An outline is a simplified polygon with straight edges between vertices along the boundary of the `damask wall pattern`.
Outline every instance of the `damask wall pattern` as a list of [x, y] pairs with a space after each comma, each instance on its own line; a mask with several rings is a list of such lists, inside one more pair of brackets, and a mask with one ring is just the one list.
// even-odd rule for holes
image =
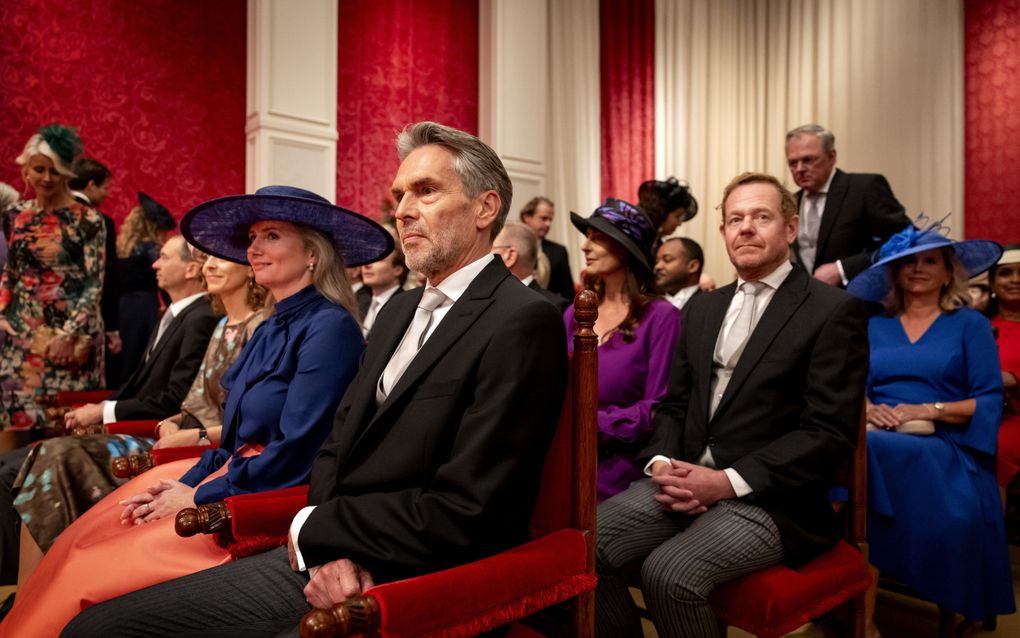
[[337, 203], [379, 220], [390, 205], [389, 189], [399, 164], [394, 144], [397, 133], [408, 123], [421, 120], [432, 120], [478, 134], [479, 18], [478, 0], [339, 0], [339, 30]]
[[194, 204], [214, 197], [244, 192], [244, 163], [246, 0], [217, 0], [213, 2], [174, 0], [93, 0], [74, 2], [22, 0], [0, 3], [0, 179], [23, 191], [25, 186], [14, 160], [37, 127], [56, 120], [77, 127], [85, 145], [85, 153], [105, 163], [114, 173], [114, 187], [102, 209], [120, 222], [136, 203], [136, 192], [141, 189], [166, 205], [178, 218]]
[[968, 0], [965, 4], [965, 232], [966, 238], [989, 238], [1004, 243], [1020, 243], [1020, 107], [1020, 49], [1016, 46], [1020, 39], [1020, 0]]

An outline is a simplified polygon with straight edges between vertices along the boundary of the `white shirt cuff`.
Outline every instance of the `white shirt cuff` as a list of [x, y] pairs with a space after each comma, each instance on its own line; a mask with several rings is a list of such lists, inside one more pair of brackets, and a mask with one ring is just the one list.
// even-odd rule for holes
[[315, 506], [306, 506], [297, 513], [291, 523], [289, 532], [292, 545], [295, 551], [296, 560], [299, 571], [306, 571], [308, 568], [305, 564], [298, 542], [300, 530], [307, 519], [315, 508]]
[[727, 468], [723, 470], [726, 474], [735, 493], [738, 498], [743, 497], [753, 492], [753, 490], [747, 482], [743, 479], [735, 469], [731, 468]]
[[652, 472], [651, 469], [654, 463], [661, 461], [670, 462], [670, 458], [663, 455], [654, 455], [651, 459], [645, 466], [643, 471], [646, 476], [652, 476]]
[[103, 402], [103, 407], [102, 416], [104, 425], [117, 421], [115, 411], [116, 401], [108, 400]]
[[839, 273], [842, 282], [844, 286], [848, 285], [849, 281], [844, 271], [844, 269], [840, 260], [836, 260], [835, 263]]

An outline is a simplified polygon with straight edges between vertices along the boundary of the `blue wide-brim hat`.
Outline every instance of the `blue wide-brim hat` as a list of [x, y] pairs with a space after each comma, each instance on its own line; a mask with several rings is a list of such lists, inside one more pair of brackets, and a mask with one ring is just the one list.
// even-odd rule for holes
[[847, 289], [851, 294], [868, 301], [881, 302], [888, 294], [892, 286], [891, 271], [889, 265], [893, 262], [913, 254], [946, 247], [951, 247], [968, 277], [973, 277], [987, 270], [998, 261], [1003, 251], [1002, 247], [996, 242], [988, 240], [974, 240], [954, 241], [941, 234], [944, 229], [940, 221], [921, 231], [911, 225], [891, 237], [877, 252], [872, 265], [849, 282]]
[[334, 205], [319, 195], [297, 187], [274, 185], [258, 189], [254, 194], [230, 196], [207, 201], [191, 209], [181, 220], [181, 232], [188, 241], [208, 254], [238, 263], [246, 264], [250, 227], [258, 221], [283, 221], [305, 225], [317, 229], [330, 239], [345, 266], [357, 266], [378, 261], [390, 253], [394, 247], [393, 236], [379, 224], [355, 212]]
[[588, 218], [583, 218], [574, 212], [570, 212], [573, 225], [584, 234], [590, 227], [602, 232], [618, 242], [631, 256], [645, 274], [653, 274], [651, 251], [656, 235], [656, 230], [646, 213], [640, 208], [622, 200], [607, 198], [603, 204], [594, 210]]

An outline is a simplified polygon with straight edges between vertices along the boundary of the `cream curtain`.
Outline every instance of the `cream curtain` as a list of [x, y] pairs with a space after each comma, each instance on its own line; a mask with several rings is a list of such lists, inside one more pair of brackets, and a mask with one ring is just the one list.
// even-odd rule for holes
[[580, 251], [582, 237], [569, 221], [570, 210], [586, 217], [598, 204], [600, 192], [600, 106], [599, 45], [599, 0], [553, 0], [549, 2], [551, 127], [550, 196], [556, 204], [557, 213], [549, 238], [567, 245], [575, 281], [583, 267], [583, 257]]
[[811, 121], [830, 128], [836, 136], [837, 166], [849, 172], [876, 172], [884, 174], [912, 218], [920, 211], [939, 217], [949, 213], [954, 236], [963, 237], [963, 12], [960, 0], [658, 0], [656, 7], [656, 172], [659, 177], [673, 175], [689, 182], [702, 208], [698, 216], [677, 231], [700, 242], [706, 251], [706, 269], [720, 285], [732, 280], [734, 274], [718, 232], [718, 206], [723, 187], [735, 175], [746, 170], [762, 170], [778, 176], [795, 189], [785, 165], [785, 131]]

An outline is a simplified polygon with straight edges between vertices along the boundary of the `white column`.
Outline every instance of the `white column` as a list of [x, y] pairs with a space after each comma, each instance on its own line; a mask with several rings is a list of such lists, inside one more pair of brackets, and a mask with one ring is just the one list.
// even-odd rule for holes
[[336, 188], [337, 95], [338, 50], [337, 46], [338, 12], [335, 0], [248, 0], [247, 54], [246, 185], [248, 193], [268, 184], [285, 184], [305, 188], [333, 201]]
[[520, 208], [535, 195], [547, 196], [555, 202], [557, 214], [548, 238], [567, 246], [576, 279], [584, 262], [579, 249], [582, 237], [568, 221], [571, 209], [587, 217], [599, 200], [599, 97], [598, 0], [480, 0], [480, 137], [492, 146], [504, 162], [515, 189], [509, 219], [517, 222]]

